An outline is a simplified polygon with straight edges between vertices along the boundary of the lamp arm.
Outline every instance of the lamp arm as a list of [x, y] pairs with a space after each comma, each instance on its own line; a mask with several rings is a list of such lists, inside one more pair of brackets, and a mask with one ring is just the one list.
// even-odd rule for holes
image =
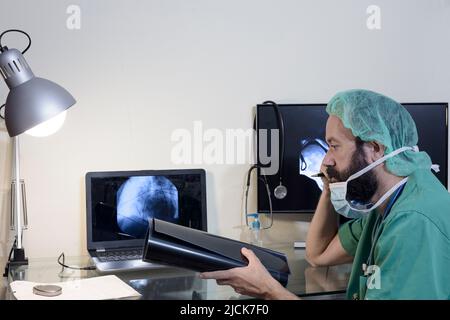
[[22, 243], [23, 223], [22, 218], [22, 207], [21, 203], [22, 195], [22, 190], [20, 180], [20, 162], [19, 155], [20, 157], [19, 150], [19, 136], [13, 137], [14, 147], [14, 178], [15, 182], [14, 187], [14, 206], [16, 226], [17, 248], [22, 249], [23, 248]]
[[[14, 151], [14, 166], [13, 180], [11, 192], [11, 198], [12, 202], [11, 205], [12, 215], [15, 219], [15, 227], [16, 235], [5, 269], [3, 276], [8, 277], [11, 265], [24, 265], [28, 264], [28, 259], [26, 258], [25, 251], [22, 244], [23, 225], [22, 216], [22, 205], [21, 200], [25, 201], [24, 194], [25, 190], [22, 186], [20, 180], [19, 146], [19, 140], [18, 136], [13, 137]], [[24, 203], [24, 212], [26, 207]], [[28, 219], [24, 216], [24, 220]]]

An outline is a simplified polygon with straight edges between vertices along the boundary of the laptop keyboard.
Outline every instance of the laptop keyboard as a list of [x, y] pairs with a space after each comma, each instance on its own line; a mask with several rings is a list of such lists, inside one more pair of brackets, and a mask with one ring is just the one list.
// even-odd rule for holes
[[132, 249], [130, 250], [116, 250], [112, 251], [98, 252], [96, 253], [98, 258], [101, 262], [120, 261], [133, 260], [138, 259], [142, 259], [143, 250], [141, 249]]

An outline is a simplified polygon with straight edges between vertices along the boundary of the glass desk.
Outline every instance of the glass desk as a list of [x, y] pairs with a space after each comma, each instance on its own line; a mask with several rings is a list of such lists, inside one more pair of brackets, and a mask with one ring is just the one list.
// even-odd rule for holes
[[[242, 299], [248, 299], [249, 297], [238, 294], [229, 286], [218, 286], [215, 280], [205, 280], [198, 278], [198, 273], [183, 269], [169, 267], [152, 270], [113, 273], [142, 294], [142, 299], [177, 299], [196, 300], [211, 299], [215, 300]], [[267, 247], [280, 252], [287, 254], [291, 274], [288, 282], [287, 289], [299, 296], [309, 299], [326, 299], [330, 298], [345, 299], [345, 292], [351, 269], [351, 264], [329, 267], [312, 268], [305, 259], [305, 249], [294, 249], [292, 243], [284, 244], [271, 245]], [[54, 283], [104, 275], [94, 270], [87, 271], [70, 269], [59, 266], [56, 258], [30, 259], [29, 265], [11, 267], [8, 278], [8, 283], [17, 280], [22, 280], [45, 283]], [[91, 265], [90, 256], [81, 256], [79, 257], [66, 257], [65, 262], [69, 265], [85, 266]], [[8, 286], [6, 294], [6, 299], [15, 299]]]

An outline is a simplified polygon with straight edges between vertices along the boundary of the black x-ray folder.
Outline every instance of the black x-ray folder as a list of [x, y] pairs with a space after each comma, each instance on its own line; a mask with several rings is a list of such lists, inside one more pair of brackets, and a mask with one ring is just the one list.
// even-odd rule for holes
[[287, 283], [290, 272], [286, 256], [283, 254], [275, 251], [201, 231], [161, 220], [153, 218], [149, 220], [149, 228], [146, 237], [143, 258], [144, 261], [160, 263], [189, 269], [201, 272], [221, 270], [245, 266], [249, 263], [241, 253], [241, 248], [245, 247], [252, 250], [275, 279], [285, 286]]

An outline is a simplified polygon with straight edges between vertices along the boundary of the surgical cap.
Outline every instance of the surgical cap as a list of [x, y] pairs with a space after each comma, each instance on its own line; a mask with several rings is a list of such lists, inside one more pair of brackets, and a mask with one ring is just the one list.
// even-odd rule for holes
[[[405, 146], [416, 146], [418, 143], [418, 135], [415, 123], [408, 111], [399, 103], [388, 97], [372, 91], [358, 89], [354, 89], [337, 93], [330, 101], [326, 108], [327, 114], [336, 116], [341, 119], [344, 126], [352, 131], [353, 135], [367, 142], [372, 141], [376, 141], [385, 146], [385, 155]], [[426, 152], [416, 152], [408, 150], [386, 160], [386, 167], [388, 171], [397, 176], [407, 176], [418, 169], [431, 169], [431, 160]]]

